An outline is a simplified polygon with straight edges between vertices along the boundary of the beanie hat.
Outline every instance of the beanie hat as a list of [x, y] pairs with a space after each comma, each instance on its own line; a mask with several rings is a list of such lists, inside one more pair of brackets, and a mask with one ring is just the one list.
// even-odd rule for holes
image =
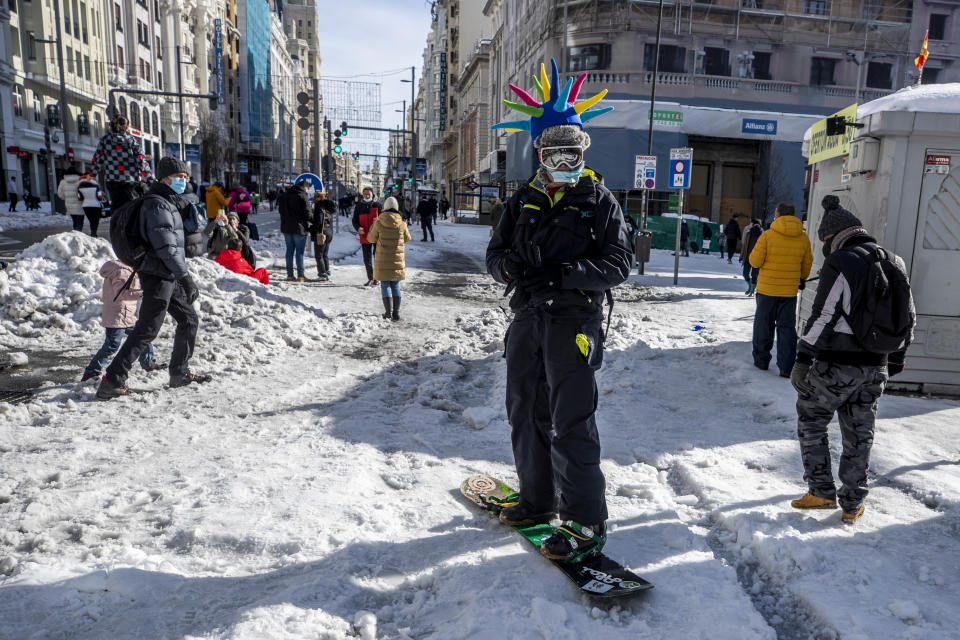
[[239, 221], [239, 216], [237, 212], [233, 211], [229, 211], [227, 214], [228, 218], [237, 218]]
[[361, 195], [363, 191], [369, 189], [373, 193], [373, 189], [371, 184], [367, 183], [362, 183], [360, 189], [360, 190]]
[[849, 211], [845, 209], [840, 205], [839, 198], [835, 195], [831, 194], [824, 197], [821, 203], [824, 209], [824, 215], [817, 232], [818, 237], [822, 242], [826, 236], [830, 236], [851, 227], [861, 227], [862, 223], [856, 216]]
[[393, 211], [398, 213], [398, 201], [392, 196], [385, 199], [383, 206], [383, 212]]
[[539, 150], [544, 147], [575, 147], [583, 149], [587, 149], [590, 145], [591, 141], [590, 136], [586, 132], [574, 125], [565, 124], [550, 127], [544, 130], [534, 141], [534, 147]]
[[160, 180], [176, 173], [187, 173], [187, 165], [175, 157], [167, 156], [162, 158], [161, 158], [158, 164], [158, 169], [156, 173], [156, 178]]

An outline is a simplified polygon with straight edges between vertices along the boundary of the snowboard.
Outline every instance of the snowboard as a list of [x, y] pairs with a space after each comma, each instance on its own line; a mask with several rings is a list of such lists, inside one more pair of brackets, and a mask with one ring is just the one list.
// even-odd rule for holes
[[[631, 596], [653, 588], [653, 584], [631, 572], [620, 564], [601, 553], [585, 559], [577, 563], [565, 562], [546, 558], [564, 573], [583, 593], [592, 597], [610, 599]], [[461, 493], [469, 501], [498, 517], [501, 508], [496, 501], [514, 493], [514, 490], [503, 482], [487, 475], [474, 475], [465, 479], [460, 486]], [[553, 533], [554, 527], [549, 524], [540, 524], [526, 527], [518, 526], [509, 527], [518, 532], [539, 550], [541, 543]]]

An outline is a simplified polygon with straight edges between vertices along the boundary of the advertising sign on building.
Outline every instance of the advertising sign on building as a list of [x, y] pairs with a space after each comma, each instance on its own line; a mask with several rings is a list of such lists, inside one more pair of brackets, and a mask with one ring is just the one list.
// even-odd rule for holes
[[223, 59], [223, 44], [222, 21], [219, 17], [214, 20], [214, 47], [215, 51], [214, 68], [216, 80], [216, 92], [218, 96], [218, 104], [224, 104], [224, 82]]
[[926, 154], [925, 158], [924, 171], [925, 174], [931, 173], [938, 174], [948, 174], [950, 169], [951, 161], [951, 156], [942, 154]]
[[[828, 159], [845, 155], [849, 153], [850, 145], [856, 128], [847, 126], [844, 135], [827, 136], [827, 117], [815, 123], [811, 128], [811, 134], [809, 146], [808, 164], [813, 164]], [[828, 117], [844, 117], [849, 122], [856, 122], [858, 104], [854, 104]]]
[[425, 177], [427, 174], [427, 160], [424, 158], [416, 158], [416, 175], [419, 177]]
[[198, 163], [201, 161], [200, 157], [200, 146], [197, 144], [185, 144], [185, 160], [188, 162], [194, 162]]
[[[675, 127], [679, 128], [683, 123], [683, 112], [681, 111], [655, 109], [653, 112], [653, 120], [655, 125], [670, 127]], [[648, 121], [650, 116], [650, 112], [648, 109], [647, 114]]]
[[742, 118], [741, 132], [745, 134], [773, 135], [777, 135], [777, 121], [764, 119]]

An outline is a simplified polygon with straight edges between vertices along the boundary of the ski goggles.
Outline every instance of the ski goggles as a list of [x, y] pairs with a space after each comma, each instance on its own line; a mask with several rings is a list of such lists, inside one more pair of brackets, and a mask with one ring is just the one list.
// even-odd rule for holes
[[551, 147], [544, 147], [539, 150], [539, 157], [541, 165], [551, 171], [557, 170], [561, 166], [565, 165], [570, 169], [578, 169], [583, 162], [583, 149], [579, 147], [559, 146], [553, 146]]

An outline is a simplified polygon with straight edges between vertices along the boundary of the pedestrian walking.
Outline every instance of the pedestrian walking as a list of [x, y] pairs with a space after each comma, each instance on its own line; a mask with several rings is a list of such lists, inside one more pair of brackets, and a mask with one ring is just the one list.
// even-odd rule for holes
[[236, 186], [231, 192], [227, 206], [228, 212], [234, 212], [238, 214], [240, 223], [248, 227], [248, 217], [252, 210], [252, 199], [250, 194], [246, 189], [241, 186]]
[[[795, 509], [835, 508], [839, 499], [843, 523], [853, 523], [865, 512], [864, 501], [868, 493], [867, 475], [878, 404], [889, 377], [904, 371], [906, 350], [912, 342], [916, 316], [905, 266], [900, 258], [880, 246], [853, 214], [841, 206], [836, 195], [828, 195], [822, 201], [825, 211], [817, 232], [826, 258], [821, 271], [813, 306], [803, 331], [791, 380], [797, 391], [798, 436], [808, 493], [790, 503]], [[834, 484], [827, 428], [835, 413], [839, 419], [842, 446], [838, 475], [841, 485], [839, 492]], [[874, 286], [881, 278], [886, 284], [885, 289]]]
[[58, 185], [57, 192], [57, 196], [64, 201], [66, 209], [66, 213], [72, 217], [73, 231], [82, 231], [83, 227], [84, 213], [82, 204], [78, 192], [78, 188], [80, 181], [79, 171], [74, 166], [70, 166], [65, 169], [63, 177]]
[[440, 201], [439, 206], [441, 215], [443, 220], [448, 220], [448, 212], [450, 208], [450, 203], [444, 195]]
[[710, 244], [713, 236], [713, 232], [709, 223], [704, 222], [702, 225], [702, 243], [700, 253], [709, 255], [710, 249]]
[[[633, 254], [621, 208], [614, 197], [584, 161], [584, 152], [590, 145], [590, 136], [583, 130], [582, 121], [607, 112], [609, 107], [581, 113], [572, 106], [578, 95], [569, 81], [562, 91], [556, 61], [551, 61], [553, 82], [546, 82], [546, 71], [541, 67], [544, 104], [528, 122], [504, 122], [492, 128], [522, 128], [530, 132], [540, 169], [512, 195], [486, 250], [488, 272], [513, 294], [509, 303], [514, 315], [505, 338], [506, 374], [506, 408], [512, 431], [513, 452], [520, 484], [517, 502], [501, 511], [500, 519], [511, 526], [550, 523], [558, 513], [562, 523], [541, 543], [541, 553], [550, 558], [573, 562], [601, 550], [606, 540], [605, 478], [600, 468], [601, 451], [595, 416], [598, 396], [595, 372], [601, 366], [604, 342], [602, 304], [606, 293], [629, 276]], [[518, 93], [533, 101], [527, 93], [515, 88]], [[580, 88], [585, 74], [573, 86]]]
[[682, 219], [680, 225], [680, 249], [682, 257], [689, 257], [688, 245], [690, 236], [688, 223], [686, 219]]
[[355, 206], [351, 224], [357, 232], [361, 247], [367, 278], [366, 286], [375, 286], [378, 281], [374, 278], [373, 267], [373, 259], [376, 246], [368, 241], [367, 234], [374, 221], [379, 216], [379, 207], [375, 199], [371, 185], [366, 184], [361, 187], [361, 197]]
[[804, 232], [802, 221], [793, 214], [793, 206], [782, 202], [774, 211], [774, 220], [769, 229], [761, 234], [749, 256], [750, 266], [759, 269], [756, 290], [756, 308], [754, 320], [752, 353], [754, 366], [762, 370], [768, 369], [775, 333], [777, 348], [777, 364], [780, 376], [789, 378], [796, 356], [796, 300], [800, 283], [808, 277], [812, 264], [812, 255], [810, 243]]
[[405, 280], [405, 250], [404, 245], [412, 240], [407, 224], [403, 221], [398, 209], [398, 203], [395, 197], [389, 197], [384, 200], [383, 210], [371, 226], [367, 235], [368, 241], [376, 246], [374, 266], [374, 279], [380, 282], [382, 300], [385, 311], [382, 318], [400, 321], [399, 311], [401, 303], [400, 281]]
[[750, 264], [749, 256], [763, 232], [761, 221], [755, 217], [751, 222], [744, 230], [743, 236], [741, 240], [741, 259], [743, 270], [743, 276], [747, 284], [747, 289], [744, 295], [753, 296], [756, 292], [759, 270]]
[[99, 185], [94, 177], [91, 173], [80, 177], [77, 189], [78, 198], [80, 201], [83, 213], [89, 223], [91, 236], [96, 238], [100, 220], [102, 216], [104, 195]]
[[433, 226], [434, 219], [436, 215], [436, 202], [432, 203], [425, 196], [417, 206], [417, 213], [419, 218], [423, 236], [421, 241], [427, 241], [428, 232], [430, 237], [430, 241], [435, 241]]
[[10, 176], [7, 189], [8, 189], [9, 207], [8, 212], [15, 212], [18, 203], [19, 193], [16, 176]]
[[736, 250], [740, 238], [741, 230], [740, 226], [736, 219], [736, 216], [732, 216], [724, 228], [724, 234], [726, 242], [727, 260], [728, 264], [732, 264], [732, 258]]
[[211, 381], [210, 374], [193, 374], [188, 367], [194, 350], [199, 320], [193, 305], [199, 295], [199, 290], [190, 275], [184, 253], [184, 240], [181, 216], [173, 197], [185, 192], [187, 181], [186, 165], [174, 157], [163, 157], [158, 164], [157, 181], [152, 184], [139, 209], [138, 223], [141, 237], [149, 248], [142, 264], [137, 271], [143, 292], [139, 316], [133, 329], [106, 370], [106, 374], [97, 391], [97, 399], [106, 400], [131, 393], [125, 383], [132, 365], [157, 336], [168, 312], [177, 323], [169, 367], [169, 384], [171, 388]]
[[[109, 360], [119, 349], [124, 338], [132, 333], [137, 320], [137, 307], [143, 296], [138, 277], [131, 267], [118, 260], [110, 260], [102, 265], [99, 272], [103, 278], [101, 323], [105, 330], [105, 340], [84, 370], [81, 381], [85, 382], [92, 379], [99, 379], [104, 368]], [[138, 357], [141, 366], [146, 372], [163, 368], [166, 364], [157, 364], [152, 343], [148, 343]]]
[[313, 224], [311, 231], [315, 245], [315, 257], [317, 265], [318, 281], [323, 282], [329, 282], [331, 275], [329, 257], [329, 252], [334, 230], [333, 217], [337, 210], [337, 202], [323, 197], [315, 198]]
[[129, 122], [125, 116], [117, 115], [110, 121], [110, 130], [100, 139], [92, 161], [93, 172], [106, 187], [113, 211], [142, 195], [148, 185], [154, 181], [153, 173], [148, 162], [143, 154], [139, 138], [128, 132]]
[[204, 196], [205, 197], [206, 213], [208, 219], [215, 219], [220, 212], [228, 206], [228, 201], [223, 192], [224, 188], [223, 183], [218, 181], [206, 188]]
[[[295, 281], [306, 282], [304, 263], [304, 254], [307, 237], [311, 224], [310, 206], [307, 191], [307, 182], [300, 182], [287, 189], [280, 201], [281, 232], [284, 236], [286, 247], [286, 263], [287, 281]], [[294, 277], [294, 258], [296, 262], [297, 278]]]

